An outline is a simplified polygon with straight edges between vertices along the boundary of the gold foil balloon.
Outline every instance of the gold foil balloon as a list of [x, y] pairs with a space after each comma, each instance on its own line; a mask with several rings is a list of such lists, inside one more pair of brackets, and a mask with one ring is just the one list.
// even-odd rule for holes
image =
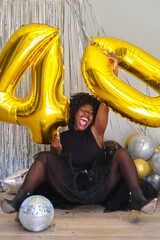
[[127, 84], [120, 80], [113, 72], [112, 67], [107, 56], [103, 53], [108, 53], [113, 52], [117, 55], [119, 62], [119, 66], [124, 69], [131, 73], [137, 77], [142, 81], [152, 88], [158, 93], [160, 93], [160, 61], [158, 60], [141, 49], [125, 41], [119, 39], [108, 37], [100, 37], [95, 39], [91, 39], [91, 45], [86, 48], [82, 60], [82, 74], [85, 82], [92, 93], [102, 102], [108, 106], [113, 110], [122, 116], [136, 123], [147, 126], [156, 127], [160, 127], [160, 96], [154, 97], [149, 97], [141, 93]]
[[138, 174], [138, 176], [140, 179], [143, 178], [147, 177], [149, 174], [153, 173], [151, 166], [151, 164], [146, 161], [142, 159], [135, 159], [134, 162], [136, 166]]
[[[33, 142], [49, 144], [52, 139], [52, 131], [56, 132], [59, 127], [67, 124], [68, 118], [69, 100], [63, 96], [62, 90], [63, 86], [63, 79], [64, 69], [62, 55], [62, 49], [60, 43], [60, 37], [58, 33], [58, 28], [54, 28], [43, 24], [32, 24], [23, 26], [13, 34], [4, 47], [0, 55], [0, 112], [1, 110], [0, 121], [24, 125], [29, 128]], [[25, 71], [32, 65], [32, 72], [31, 87], [29, 95], [24, 98], [17, 98], [15, 95], [15, 90]]]

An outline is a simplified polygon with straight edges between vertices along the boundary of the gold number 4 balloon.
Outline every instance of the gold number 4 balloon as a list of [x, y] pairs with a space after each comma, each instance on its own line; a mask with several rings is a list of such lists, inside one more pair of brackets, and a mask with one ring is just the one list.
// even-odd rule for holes
[[86, 48], [82, 60], [82, 74], [85, 81], [87, 85], [90, 90], [97, 98], [108, 106], [113, 110], [122, 116], [136, 123], [147, 126], [154, 127], [160, 127], [160, 96], [152, 97], [146, 96], [122, 81], [119, 78], [115, 76], [109, 63], [108, 57], [104, 53], [114, 52], [117, 56], [119, 60], [119, 66], [130, 72], [144, 82], [158, 93], [160, 93], [160, 61], [150, 55], [141, 49], [127, 42], [115, 38], [107, 37], [100, 37], [95, 39], [91, 39], [91, 45]]
[[[28, 127], [31, 133], [31, 137], [34, 142], [47, 144], [51, 142], [52, 138], [52, 132], [55, 132], [59, 126], [67, 125], [68, 117], [69, 100], [63, 96], [62, 90], [63, 86], [63, 75], [64, 69], [62, 55], [62, 51], [60, 43], [60, 37], [58, 33], [58, 28], [54, 28], [43, 24], [31, 24], [29, 25], [23, 26], [13, 34], [4, 47], [0, 55], [0, 121], [24, 125]], [[17, 86], [23, 75], [30, 66], [32, 65], [32, 80], [30, 92], [28, 96], [24, 98], [17, 98], [14, 93]]]

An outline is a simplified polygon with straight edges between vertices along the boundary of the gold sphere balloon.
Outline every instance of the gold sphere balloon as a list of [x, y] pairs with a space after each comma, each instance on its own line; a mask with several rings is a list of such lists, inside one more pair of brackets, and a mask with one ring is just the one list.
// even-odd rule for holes
[[147, 177], [147, 176], [153, 172], [151, 165], [151, 164], [142, 159], [135, 159], [134, 162], [136, 166], [138, 174], [138, 176], [140, 179], [143, 178]]
[[128, 146], [131, 140], [136, 134], [133, 134], [129, 136], [126, 141], [125, 147], [128, 148]]

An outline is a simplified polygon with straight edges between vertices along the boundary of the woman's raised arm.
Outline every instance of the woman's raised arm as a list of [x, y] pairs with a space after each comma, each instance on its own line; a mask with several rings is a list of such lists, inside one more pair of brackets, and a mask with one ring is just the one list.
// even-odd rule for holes
[[[102, 147], [103, 145], [103, 139], [104, 133], [108, 123], [109, 108], [102, 103], [100, 103], [100, 105], [96, 115], [95, 122], [91, 127], [91, 130], [99, 146]], [[113, 53], [109, 53], [111, 54], [106, 54], [109, 58], [111, 62], [113, 65], [113, 70], [116, 76], [118, 75], [118, 60], [117, 56]]]

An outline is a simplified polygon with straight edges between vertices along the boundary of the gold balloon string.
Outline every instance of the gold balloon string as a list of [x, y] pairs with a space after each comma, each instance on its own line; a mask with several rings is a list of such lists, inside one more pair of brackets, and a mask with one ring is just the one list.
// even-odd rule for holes
[[[72, 81], [71, 83], [72, 79], [72, 68], [71, 70], [72, 66], [72, 57], [71, 48], [69, 48], [69, 56], [68, 54], [69, 60], [69, 82], [70, 94], [72, 94]], [[71, 6], [69, 5], [70, 6], [68, 14], [68, 32], [69, 32], [68, 36], [68, 40], [69, 44], [72, 44], [71, 33], [72, 35], [71, 28]]]
[[[87, 3], [88, 5], [88, 13], [90, 13], [91, 17], [89, 17], [89, 14], [86, 15], [87, 20], [88, 18], [89, 24], [89, 28], [92, 28], [90, 29], [94, 28], [95, 30], [100, 32], [101, 36], [105, 36], [106, 35], [104, 30], [101, 24], [100, 23], [100, 22], [95, 14], [93, 9], [92, 6], [89, 1], [83, 1], [85, 5], [85, 8]], [[93, 31], [91, 32], [96, 32], [94, 31]]]
[[[126, 123], [135, 131], [133, 132], [137, 132], [137, 128], [140, 127], [131, 122], [127, 120], [126, 119]], [[122, 72], [123, 75], [125, 79], [129, 86], [131, 85], [129, 80], [124, 70], [120, 69], [119, 68], [120, 72]]]
[[[78, 76], [81, 75], [81, 70], [80, 65], [81, 67], [81, 61], [84, 49], [84, 48], [81, 38], [81, 34], [80, 29], [81, 31], [81, 26], [77, 25], [77, 34], [79, 45], [77, 57], [77, 59], [78, 61], [79, 60], [79, 69], [78, 67], [75, 69], [79, 70], [77, 72], [77, 79], [78, 81]], [[84, 83], [84, 81], [82, 80], [80, 81], [79, 82], [79, 88], [77, 89], [82, 89], [80, 90], [84, 92], [88, 91], [88, 89]], [[76, 63], [78, 62], [77, 60], [76, 62]]]
[[[139, 131], [141, 133], [142, 132], [142, 128], [144, 127], [135, 124], [127, 120], [126, 121], [126, 122], [134, 131], [135, 132]], [[128, 85], [131, 86], [130, 82], [124, 70], [120, 69], [119, 69], [122, 73]]]
[[[88, 45], [90, 41], [90, 37], [86, 29], [84, 18], [83, 20], [82, 17], [79, 13], [79, 11], [80, 9], [77, 10], [77, 8], [75, 4], [74, 5], [72, 1], [66, 1], [66, 2], [70, 7], [71, 11], [73, 12], [76, 17], [79, 24], [79, 28], [80, 26], [83, 31], [83, 33], [85, 37], [88, 42]], [[88, 17], [88, 15], [89, 14], [85, 13], [85, 17]], [[91, 5], [90, 6], [92, 9]]]
[[150, 136], [154, 141], [157, 146], [159, 146], [159, 141], [155, 135], [154, 132], [155, 129], [154, 129], [147, 127], [145, 128], [146, 132], [146, 135]]
[[[76, 5], [71, 2], [73, 1], [68, 1], [68, 0], [65, 2], [69, 5], [70, 9], [76, 17], [78, 21], [78, 22], [82, 29], [86, 38], [86, 40], [87, 38], [89, 42], [89, 36], [87, 32], [85, 27], [84, 22], [82, 19], [83, 18], [79, 15], [79, 11], [78, 13], [77, 10]], [[71, 20], [70, 23], [71, 25]]]
[[95, 23], [96, 22], [97, 22], [99, 27], [99, 32], [101, 29], [102, 34], [100, 35], [105, 36], [106, 36], [106, 34], [101, 24], [100, 23], [100, 22], [98, 18], [95, 13], [91, 4], [88, 0], [86, 0], [86, 1], [90, 7], [90, 8], [92, 15], [91, 19], [93, 19]]
[[[100, 33], [101, 31], [101, 35], [106, 35], [103, 28], [100, 23], [96, 16], [92, 7], [92, 6], [88, 0], [82, 0], [78, 2], [80, 4], [76, 5], [74, 1], [69, 1], [67, 0], [66, 3], [70, 6], [72, 11], [76, 17], [77, 21], [78, 21], [79, 25], [83, 31], [84, 36], [87, 38], [89, 44], [90, 42], [90, 33], [89, 35], [90, 29], [94, 29], [92, 32], [96, 33], [97, 29], [96, 31], [97, 28]], [[84, 14], [79, 14], [81, 11], [82, 10]], [[85, 8], [85, 12], [84, 10]]]
[[[85, 84], [84, 83], [80, 76], [81, 76], [81, 72], [79, 71], [81, 67], [81, 59], [84, 49], [84, 45], [88, 45], [89, 41], [89, 35], [86, 30], [88, 30], [87, 29], [84, 23], [84, 20], [85, 22], [88, 11], [88, 5], [85, 9], [84, 15], [84, 19], [78, 12], [80, 11], [81, 6], [81, 2], [80, 0], [79, 5], [77, 8], [73, 2], [73, 1], [67, 1], [67, 3], [69, 7], [68, 21], [69, 31], [68, 37], [69, 47], [69, 52], [68, 50], [69, 56], [69, 60], [65, 68], [68, 72], [69, 71], [70, 90], [70, 94], [72, 94], [78, 91], [88, 91]], [[74, 27], [74, 37], [78, 39], [79, 48], [78, 49], [76, 45], [75, 48], [74, 46], [75, 43], [73, 38], [73, 34], [72, 33]], [[71, 25], [71, 20], [73, 16], [72, 16], [74, 13], [74, 19], [76, 15], [77, 22], [77, 24], [75, 20]], [[68, 69], [67, 65], [69, 65]], [[74, 48], [74, 52], [73, 49], [73, 47]], [[80, 59], [79, 60], [79, 61], [76, 60]]]
[[[123, 134], [123, 129], [120, 124], [119, 117], [119, 115], [115, 114], [114, 115], [116, 119], [116, 125], [115, 123], [113, 127], [112, 125], [112, 129], [114, 132], [114, 127], [117, 126], [118, 127], [120, 136], [124, 135]], [[112, 119], [109, 120], [112, 122]], [[115, 132], [115, 134], [116, 134], [116, 133]], [[115, 139], [116, 139], [116, 138], [115, 137]]]
[[150, 97], [151, 95], [150, 96], [149, 86], [146, 85], [146, 95]]
[[123, 74], [123, 75], [125, 78], [129, 86], [130, 85], [131, 85], [128, 78], [127, 77], [124, 71], [125, 70], [120, 69], [120, 70]]

